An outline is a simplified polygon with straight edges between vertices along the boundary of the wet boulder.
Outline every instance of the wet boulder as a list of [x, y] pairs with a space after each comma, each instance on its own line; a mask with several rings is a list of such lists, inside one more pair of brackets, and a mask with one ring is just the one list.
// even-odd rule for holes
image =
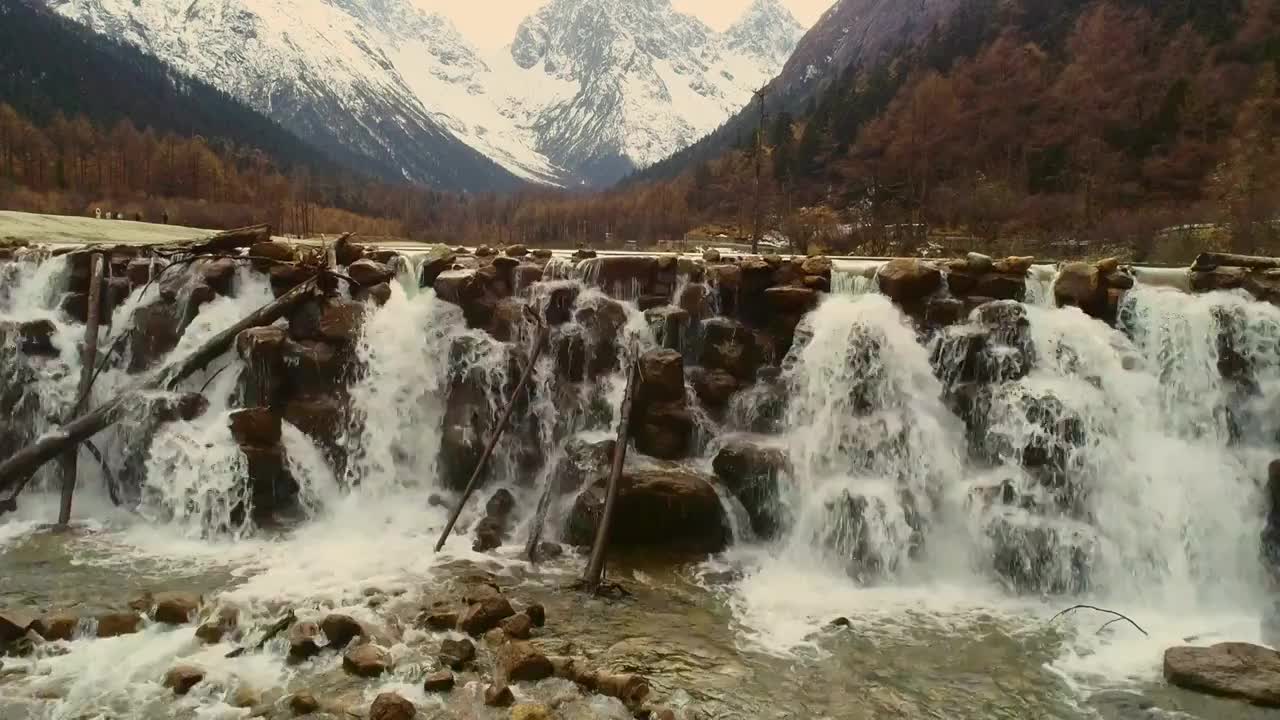
[[162, 683], [163, 687], [170, 689], [177, 695], [185, 695], [196, 685], [204, 680], [205, 674], [202, 669], [189, 665], [178, 665], [166, 672]]
[[494, 683], [487, 686], [484, 691], [484, 704], [491, 707], [509, 707], [514, 704], [515, 700], [514, 694], [508, 686], [504, 683]]
[[612, 297], [625, 300], [635, 299], [648, 294], [658, 272], [658, 259], [652, 256], [636, 255], [630, 256], [611, 255], [593, 258], [587, 262], [584, 275], [588, 282], [599, 287]]
[[805, 287], [783, 286], [767, 288], [764, 292], [765, 302], [771, 310], [777, 312], [803, 315], [816, 307], [819, 300], [819, 295], [817, 291]]
[[1059, 307], [1076, 307], [1093, 317], [1101, 318], [1106, 315], [1107, 301], [1107, 289], [1103, 282], [1103, 276], [1098, 267], [1090, 263], [1074, 262], [1062, 264], [1054, 287], [1054, 295], [1056, 303]]
[[129, 327], [129, 371], [135, 373], [144, 371], [154, 366], [165, 355], [177, 346], [180, 335], [180, 319], [173, 304], [160, 302], [140, 307], [134, 311]]
[[257, 407], [233, 411], [227, 420], [233, 437], [240, 445], [273, 446], [280, 442], [282, 437], [282, 426], [280, 418], [267, 407]]
[[385, 692], [378, 695], [374, 700], [369, 711], [368, 720], [413, 720], [417, 715], [417, 709], [411, 702], [394, 692]]
[[201, 595], [197, 593], [185, 592], [162, 592], [154, 594], [154, 607], [152, 615], [156, 622], [177, 625], [187, 624], [196, 618], [202, 601]]
[[141, 629], [142, 619], [137, 613], [129, 612], [109, 612], [100, 614], [96, 617], [97, 625], [97, 637], [102, 638], [114, 637], [136, 633]]
[[781, 478], [789, 474], [789, 464], [785, 452], [780, 448], [747, 438], [730, 440], [717, 454], [713, 462], [713, 469], [724, 486], [741, 502], [747, 513], [756, 534], [763, 537], [771, 537], [778, 531], [779, 517], [778, 509]]
[[365, 246], [352, 242], [348, 237], [342, 237], [333, 245], [334, 257], [338, 265], [351, 265], [366, 256], [367, 252]]
[[477, 523], [473, 548], [477, 552], [485, 552], [500, 547], [507, 538], [511, 528], [515, 499], [509, 490], [503, 488], [494, 492], [486, 504], [486, 515]]
[[330, 299], [322, 306], [319, 322], [319, 339], [337, 343], [352, 344], [361, 336], [367, 309], [362, 303], [352, 300]]
[[501, 646], [496, 653], [495, 663], [497, 668], [496, 677], [504, 682], [534, 682], [553, 676], [553, 667], [547, 657], [530, 643], [521, 641], [512, 641]]
[[846, 562], [846, 573], [862, 582], [870, 581], [896, 570], [901, 560], [916, 552], [923, 542], [919, 518], [912, 499], [906, 492], [899, 493], [894, 504], [879, 496], [852, 493], [846, 490], [826, 501], [823, 510], [826, 518], [818, 540], [830, 553]]
[[500, 626], [503, 632], [507, 637], [517, 639], [528, 639], [532, 632], [534, 625], [533, 621], [528, 614], [522, 612], [503, 620]]
[[1192, 691], [1243, 700], [1255, 705], [1267, 707], [1280, 707], [1280, 653], [1270, 649], [1246, 643], [1230, 642], [1207, 647], [1173, 647], [1165, 651], [1163, 666], [1164, 677], [1170, 684]]
[[364, 644], [348, 649], [343, 658], [343, 669], [350, 674], [362, 677], [377, 677], [390, 670], [393, 664], [391, 655], [385, 650], [373, 644]]
[[692, 413], [683, 397], [678, 400], [666, 401], [646, 401], [634, 410], [630, 428], [630, 436], [634, 439], [636, 448], [640, 453], [664, 460], [678, 460], [688, 457], [693, 448], [693, 439], [695, 424]]
[[256, 243], [249, 248], [248, 256], [255, 261], [254, 266], [260, 269], [266, 269], [275, 264], [296, 262], [298, 258], [296, 247], [283, 242], [269, 241]]
[[350, 264], [346, 274], [360, 286], [368, 287], [391, 281], [395, 276], [395, 270], [389, 266], [371, 259], [362, 259]]
[[683, 348], [689, 324], [689, 313], [682, 308], [666, 305], [664, 300], [663, 306], [645, 311], [646, 320], [649, 324], [659, 345], [671, 350], [679, 350]]
[[943, 284], [942, 272], [936, 267], [924, 261], [916, 259], [896, 259], [888, 262], [877, 271], [877, 282], [882, 293], [901, 306], [913, 306], [918, 304], [941, 288]]
[[1020, 594], [1078, 594], [1088, 591], [1091, 561], [1096, 550], [1096, 541], [1084, 527], [1020, 511], [998, 510], [987, 516], [984, 528], [991, 550], [992, 569], [1011, 590]]
[[722, 408], [728, 405], [734, 394], [739, 390], [740, 386], [738, 379], [726, 371], [717, 369], [709, 370], [698, 368], [690, 371], [690, 379], [695, 392], [704, 405], [711, 408]]
[[428, 251], [423, 259], [420, 268], [419, 285], [423, 288], [433, 287], [437, 278], [443, 273], [451, 269], [456, 258], [454, 251], [444, 246], [437, 246]]
[[319, 653], [321, 648], [324, 644], [321, 640], [321, 627], [315, 622], [296, 622], [290, 627], [288, 635], [289, 648], [288, 655], [291, 661], [302, 661]]
[[456, 640], [452, 639], [446, 639], [441, 642], [440, 650], [437, 657], [441, 665], [456, 671], [463, 669], [475, 660], [476, 654], [476, 648], [472, 641], [465, 639]]
[[509, 601], [504, 597], [496, 594], [471, 603], [458, 621], [458, 629], [475, 637], [480, 637], [490, 630], [499, 626], [500, 622], [516, 614]]
[[[633, 469], [624, 472], [619, 482], [616, 512], [611, 530], [611, 543], [623, 546], [669, 546], [696, 551], [713, 552], [723, 549], [728, 540], [726, 519], [711, 478], [683, 469]], [[598, 482], [580, 493], [575, 500], [567, 523], [566, 538], [575, 545], [588, 546], [594, 539], [603, 510], [607, 478], [601, 478]]]
[[44, 627], [40, 617], [33, 613], [20, 609], [10, 609], [0, 611], [0, 647], [21, 639], [25, 637], [29, 631], [40, 632]]
[[561, 495], [578, 492], [589, 478], [597, 477], [610, 467], [616, 446], [616, 440], [606, 435], [578, 434], [566, 441], [563, 456], [557, 460], [554, 472], [556, 492]]
[[426, 675], [424, 679], [423, 690], [427, 693], [443, 693], [451, 691], [455, 684], [455, 679], [453, 673], [447, 670], [443, 670]]
[[337, 649], [345, 648], [354, 640], [359, 637], [368, 635], [363, 625], [349, 615], [334, 613], [324, 617], [320, 624], [320, 628], [328, 642], [328, 646]]
[[701, 329], [701, 351], [699, 357], [699, 363], [702, 367], [713, 370], [724, 370], [740, 380], [748, 382], [753, 381], [757, 370], [764, 363], [765, 354], [757, 343], [754, 333], [740, 323], [728, 318], [717, 317], [704, 322]]

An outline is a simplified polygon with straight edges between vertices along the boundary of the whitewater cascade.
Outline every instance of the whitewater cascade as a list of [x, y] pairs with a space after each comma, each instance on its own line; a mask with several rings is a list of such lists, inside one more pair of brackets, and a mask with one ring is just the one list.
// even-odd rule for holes
[[[703, 512], [670, 505], [641, 521], [718, 550], [702, 569], [734, 568], [724, 591], [747, 636], [769, 652], [790, 653], [865, 592], [879, 605], [898, 592], [911, 604], [960, 594], [968, 602], [1030, 602], [1047, 597], [1099, 598], [1167, 617], [1260, 616], [1266, 607], [1267, 569], [1262, 562], [1267, 466], [1280, 452], [1280, 309], [1240, 291], [1195, 294], [1139, 281], [1119, 301], [1113, 327], [1074, 307], [1055, 308], [1055, 273], [1045, 265], [1030, 268], [1019, 297], [967, 306], [960, 322], [945, 324], [878, 291], [876, 268], [861, 262], [825, 268], [830, 294], [787, 286], [758, 305], [730, 275], [672, 263], [670, 281], [623, 274], [614, 260], [551, 258], [536, 280], [512, 278], [509, 299], [476, 292], [471, 267], [443, 269], [429, 288], [420, 281], [435, 260], [418, 256], [394, 259], [386, 296], [377, 301], [342, 286], [311, 323], [304, 313], [257, 332], [174, 393], [161, 393], [98, 439], [107, 473], [83, 451], [80, 466], [89, 509], [121, 504], [137, 516], [102, 518], [129, 527], [160, 527], [259, 569], [286, 560], [324, 572], [263, 572], [235, 592], [258, 599], [277, 591], [338, 592], [349, 572], [389, 581], [408, 573], [429, 573], [433, 559], [420, 549], [437, 530], [523, 372], [537, 329], [522, 312], [525, 303], [552, 322], [550, 344], [470, 506], [446, 555], [491, 551], [506, 564], [523, 548], [539, 497], [552, 497], [543, 540], [573, 543], [592, 514], [584, 499], [606, 468], [630, 362], [654, 372], [641, 387], [628, 470], [643, 491], [676, 486], [675, 503], [710, 494], [724, 537], [680, 524], [718, 522]], [[75, 399], [77, 326], [59, 303], [70, 271], [65, 255], [3, 264], [0, 323], [42, 351], [6, 350], [5, 409], [25, 441], [57, 425]], [[94, 389], [99, 403], [129, 379], [131, 366], [176, 358], [273, 297], [270, 278], [246, 266], [237, 268], [223, 292], [203, 296], [195, 280], [173, 291], [183, 331], [158, 359], [137, 356], [149, 346], [131, 341]], [[120, 299], [101, 341], [106, 348], [161, 291], [138, 287]], [[268, 440], [238, 436], [236, 415], [257, 404], [283, 408]], [[57, 490], [47, 469], [35, 490]]]

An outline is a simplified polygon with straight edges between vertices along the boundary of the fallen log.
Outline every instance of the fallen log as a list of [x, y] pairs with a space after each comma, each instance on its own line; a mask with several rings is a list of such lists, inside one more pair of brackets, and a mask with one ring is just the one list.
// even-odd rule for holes
[[[91, 269], [84, 345], [81, 355], [82, 365], [76, 404], [70, 414], [80, 411], [90, 393], [96, 366], [102, 292], [106, 261], [103, 253], [95, 253], [91, 258], [90, 265]], [[66, 526], [69, 522], [78, 473], [78, 443], [74, 443], [63, 453], [61, 463], [61, 495], [58, 522], [59, 526]]]
[[128, 409], [142, 405], [141, 394], [157, 390], [173, 390], [179, 382], [202, 368], [229, 348], [238, 334], [246, 329], [269, 325], [283, 317], [296, 305], [308, 296], [317, 284], [313, 277], [207, 340], [193, 352], [126, 389], [110, 401], [71, 421], [55, 432], [47, 433], [0, 464], [0, 491], [23, 483], [44, 464], [68, 448], [80, 444], [113, 423]]
[[246, 644], [227, 653], [224, 657], [231, 658], [236, 658], [251, 650], [256, 651], [260, 650], [271, 640], [296, 622], [296, 615], [294, 609], [289, 609], [287, 613], [275, 622], [252, 644]]
[[1192, 272], [1203, 272], [1212, 271], [1220, 267], [1237, 267], [1256, 270], [1280, 269], [1280, 258], [1244, 255], [1228, 253], [1206, 252], [1198, 255], [1191, 268]]
[[634, 709], [639, 707], [649, 695], [650, 687], [646, 679], [640, 675], [628, 673], [614, 673], [604, 670], [589, 671], [584, 669], [586, 662], [585, 658], [562, 656], [550, 656], [546, 658], [551, 665], [554, 677], [565, 679], [580, 685], [586, 690], [618, 699], [628, 707]]
[[271, 229], [269, 225], [263, 224], [224, 231], [198, 241], [162, 245], [153, 249], [160, 255], [177, 253], [192, 254], [223, 253], [243, 249], [261, 242], [271, 241]]
[[633, 353], [634, 359], [629, 372], [626, 389], [620, 411], [619, 424], [611, 471], [608, 482], [606, 498], [601, 520], [593, 546], [591, 557], [582, 581], [585, 590], [592, 593], [598, 592], [602, 581], [609, 533], [618, 495], [618, 487], [625, 462], [630, 418], [636, 387], [639, 383], [639, 371], [640, 365], [638, 353]]
[[462, 495], [455, 506], [435, 547], [436, 552], [440, 551], [451, 533], [464, 506], [477, 487], [481, 476], [497, 444], [508, 425], [517, 402], [532, 376], [541, 353], [548, 343], [550, 334], [549, 328], [545, 323], [539, 322], [539, 331], [529, 361], [515, 390], [490, 438], [476, 467], [466, 486]]

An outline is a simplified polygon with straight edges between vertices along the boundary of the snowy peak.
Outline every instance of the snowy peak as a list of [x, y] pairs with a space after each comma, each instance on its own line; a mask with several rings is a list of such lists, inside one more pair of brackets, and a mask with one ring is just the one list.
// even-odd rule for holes
[[714, 129], [750, 100], [752, 92], [775, 76], [800, 35], [794, 18], [775, 0], [757, 0], [728, 32], [718, 33], [694, 17], [677, 11], [668, 0], [551, 0], [521, 24], [510, 46], [493, 54], [480, 53], [447, 19], [410, 0], [42, 0], [59, 12], [107, 35], [136, 44], [183, 71], [208, 81], [322, 147], [348, 150], [373, 159], [390, 174], [445, 187], [494, 190], [522, 181], [565, 186], [604, 185], [673, 153]]
[[798, 43], [805, 29], [779, 0], [754, 0], [739, 19], [724, 33], [729, 47], [741, 53], [756, 56], [781, 67]]

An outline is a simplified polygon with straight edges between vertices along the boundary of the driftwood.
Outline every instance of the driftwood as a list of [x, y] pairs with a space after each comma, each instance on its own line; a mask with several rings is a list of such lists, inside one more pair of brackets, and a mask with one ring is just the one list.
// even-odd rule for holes
[[462, 495], [455, 506], [435, 547], [436, 552], [440, 551], [451, 533], [464, 506], [477, 487], [486, 465], [510, 421], [511, 416], [517, 403], [534, 372], [538, 360], [549, 339], [549, 328], [546, 324], [538, 321], [539, 329], [529, 361], [515, 390], [490, 438], [476, 467], [466, 486]]
[[634, 354], [635, 358], [630, 369], [623, 401], [621, 405], [618, 430], [612, 465], [607, 487], [605, 503], [593, 547], [591, 557], [582, 581], [585, 590], [594, 593], [599, 591], [603, 575], [608, 539], [618, 494], [618, 487], [625, 462], [630, 419], [636, 387], [639, 383], [639, 372], [640, 364], [638, 354]]
[[0, 464], [0, 490], [18, 485], [61, 452], [88, 439], [113, 423], [128, 409], [139, 405], [142, 394], [158, 390], [171, 391], [184, 379], [204, 367], [227, 350], [240, 332], [246, 329], [268, 325], [283, 317], [296, 305], [308, 296], [316, 286], [316, 278], [311, 278], [209, 339], [193, 352], [130, 387], [108, 402], [69, 422], [56, 432], [48, 433]]
[[[91, 256], [90, 266], [91, 270], [84, 345], [81, 356], [82, 364], [76, 404], [72, 411], [72, 415], [82, 407], [90, 393], [96, 365], [101, 305], [106, 259], [101, 252]], [[72, 503], [77, 481], [78, 467], [78, 444], [72, 444], [61, 456], [61, 495], [58, 522], [59, 526], [66, 526], [70, 521]]]
[[1134, 621], [1121, 613], [1107, 609], [1090, 605], [1078, 604], [1061, 611], [1053, 616], [1048, 622], [1051, 624], [1059, 618], [1069, 613], [1079, 609], [1087, 609], [1115, 616], [1115, 619], [1103, 625], [1098, 631], [1099, 633], [1112, 623], [1123, 620], [1134, 626], [1140, 632], [1144, 635], [1149, 635], [1145, 630]]
[[649, 695], [650, 687], [646, 679], [640, 675], [628, 673], [613, 673], [602, 670], [588, 671], [582, 668], [586, 661], [582, 658], [559, 656], [551, 656], [547, 658], [551, 665], [555, 677], [571, 681], [583, 686], [586, 690], [618, 699], [628, 707], [634, 709], [640, 706]]
[[1221, 267], [1237, 267], [1257, 270], [1280, 269], [1280, 258], [1253, 256], [1226, 253], [1206, 252], [1199, 255], [1193, 264], [1191, 270], [1195, 272], [1202, 272], [1211, 271]]

